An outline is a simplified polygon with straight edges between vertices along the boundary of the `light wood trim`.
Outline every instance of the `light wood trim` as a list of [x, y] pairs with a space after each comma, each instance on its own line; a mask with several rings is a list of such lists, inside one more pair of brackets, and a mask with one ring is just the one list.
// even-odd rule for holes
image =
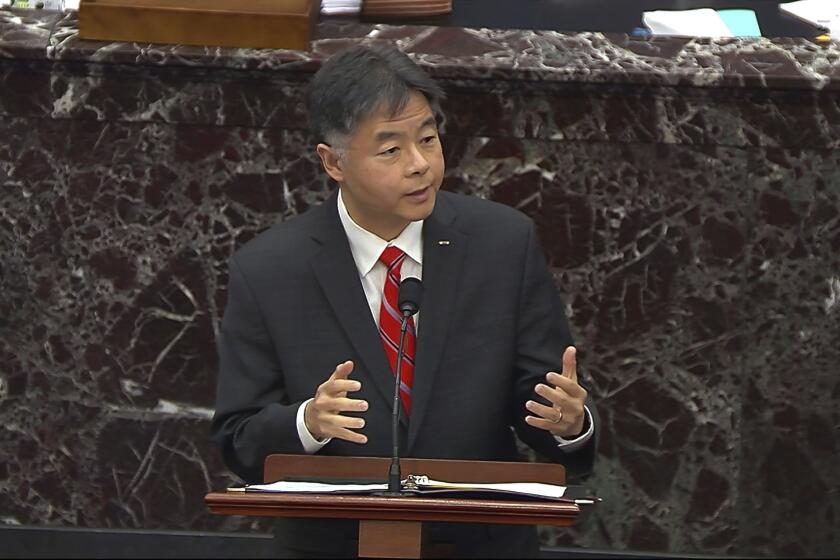
[[205, 495], [205, 502], [213, 514], [306, 518], [323, 518], [413, 521], [487, 523], [502, 524], [570, 526], [574, 524], [580, 513], [579, 505], [563, 502], [456, 499], [407, 497], [389, 497], [344, 495], [229, 492], [216, 492]]

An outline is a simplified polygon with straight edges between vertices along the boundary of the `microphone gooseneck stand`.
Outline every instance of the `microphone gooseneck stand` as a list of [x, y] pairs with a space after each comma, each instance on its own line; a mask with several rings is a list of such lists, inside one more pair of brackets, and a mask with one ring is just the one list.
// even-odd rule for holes
[[386, 496], [402, 496], [401, 487], [401, 473], [399, 453], [399, 428], [400, 408], [399, 404], [400, 396], [399, 394], [401, 383], [402, 358], [404, 353], [404, 340], [408, 325], [408, 320], [412, 315], [409, 310], [403, 311], [397, 358], [397, 362], [395, 376], [395, 389], [394, 400], [395, 404], [392, 413], [392, 461], [389, 469], [388, 480], [388, 491], [382, 494]]
[[409, 319], [419, 311], [423, 291], [421, 280], [410, 277], [402, 281], [399, 286], [398, 307], [402, 315], [395, 373], [395, 382], [392, 415], [392, 459], [388, 476], [388, 490], [377, 495], [392, 497], [406, 496], [401, 490], [401, 474], [399, 450], [400, 389], [402, 382], [401, 378], [405, 336], [407, 331]]

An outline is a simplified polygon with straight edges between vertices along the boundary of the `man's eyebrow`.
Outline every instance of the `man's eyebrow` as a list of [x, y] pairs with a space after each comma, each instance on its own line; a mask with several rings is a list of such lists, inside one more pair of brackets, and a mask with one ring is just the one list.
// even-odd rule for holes
[[419, 130], [421, 130], [428, 127], [432, 127], [436, 126], [436, 120], [434, 116], [430, 116], [422, 122], [419, 128]]
[[[402, 136], [403, 134], [400, 132], [384, 130], [375, 134], [374, 139], [375, 142], [381, 142]], [[434, 116], [430, 116], [422, 122], [418, 128], [420, 130], [430, 127], [436, 127], [436, 120]]]
[[374, 139], [376, 142], [380, 142], [401, 136], [402, 134], [398, 132], [393, 131], [389, 131], [381, 131], [375, 134]]

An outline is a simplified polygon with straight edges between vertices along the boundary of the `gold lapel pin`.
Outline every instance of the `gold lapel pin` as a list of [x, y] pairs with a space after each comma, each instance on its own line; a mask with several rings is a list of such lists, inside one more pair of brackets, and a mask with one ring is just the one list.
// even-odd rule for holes
[[442, 246], [446, 246], [450, 245], [450, 241], [448, 240], [439, 240], [438, 243], [438, 245]]

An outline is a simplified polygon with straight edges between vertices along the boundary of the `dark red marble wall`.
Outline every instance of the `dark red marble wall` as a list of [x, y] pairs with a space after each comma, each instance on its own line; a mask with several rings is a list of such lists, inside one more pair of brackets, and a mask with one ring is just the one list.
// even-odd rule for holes
[[[317, 44], [322, 56], [366, 35], [396, 40], [441, 79], [449, 94], [443, 131], [448, 170], [444, 187], [514, 205], [535, 218], [579, 343], [581, 362], [605, 423], [594, 485], [605, 500], [579, 529], [544, 532], [545, 542], [608, 548], [697, 553], [826, 555], [837, 549], [840, 338], [840, 102], [825, 83], [836, 69], [820, 66], [833, 52], [810, 52], [806, 45], [774, 46], [825, 79], [803, 84], [786, 74], [775, 78], [792, 89], [757, 87], [773, 81], [731, 73], [714, 87], [704, 87], [700, 69], [689, 84], [686, 57], [704, 60], [696, 45], [681, 43], [628, 44], [591, 35], [580, 37], [478, 34], [383, 28], [340, 28]], [[213, 341], [224, 309], [227, 256], [258, 232], [323, 200], [330, 187], [319, 168], [304, 123], [302, 97], [315, 63], [289, 53], [210, 59], [214, 50], [162, 49], [79, 43], [70, 20], [3, 21], [0, 48], [0, 486], [0, 523], [213, 530], [267, 530], [265, 521], [208, 515], [201, 496], [232, 482], [208, 439], [217, 363]], [[521, 47], [531, 40], [531, 71], [506, 74], [483, 59], [477, 72], [452, 56], [495, 56], [493, 49]], [[585, 62], [606, 70], [608, 59], [640, 62], [620, 80], [585, 79]], [[732, 67], [732, 43], [708, 47], [707, 59]]]

